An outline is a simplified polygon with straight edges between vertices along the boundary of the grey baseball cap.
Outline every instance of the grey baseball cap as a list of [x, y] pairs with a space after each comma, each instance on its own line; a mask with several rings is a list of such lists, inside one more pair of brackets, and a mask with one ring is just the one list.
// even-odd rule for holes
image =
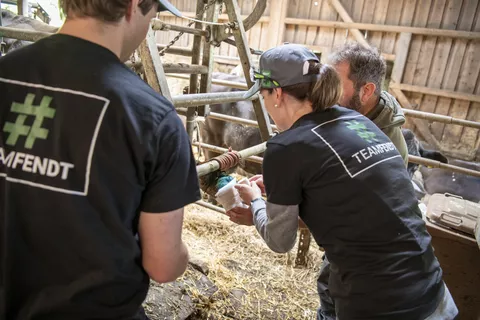
[[270, 49], [266, 51], [261, 55], [259, 63], [259, 71], [253, 70], [252, 79], [254, 85], [244, 94], [243, 99], [249, 99], [263, 88], [275, 88], [284, 87], [297, 84], [317, 81], [319, 75], [315, 74], [308, 74], [309, 68], [309, 61], [314, 61], [319, 63], [320, 61], [316, 54], [305, 46], [287, 43]]
[[158, 0], [159, 4], [159, 12], [162, 11], [168, 11], [178, 17], [182, 17], [182, 16], [181, 12], [168, 1], [166, 0]]

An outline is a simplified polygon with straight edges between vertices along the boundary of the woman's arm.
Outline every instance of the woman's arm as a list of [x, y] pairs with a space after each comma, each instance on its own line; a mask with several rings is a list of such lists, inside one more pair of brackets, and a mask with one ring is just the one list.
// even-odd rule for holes
[[285, 253], [291, 250], [295, 244], [299, 222], [299, 209], [298, 205], [279, 205], [266, 202], [262, 199], [253, 202], [250, 209], [252, 210], [254, 224], [257, 230], [271, 250], [278, 253]]
[[250, 208], [254, 225], [259, 233], [272, 251], [279, 253], [285, 253], [292, 249], [295, 244], [299, 222], [298, 220], [299, 214], [299, 209], [298, 205], [281, 205], [265, 202], [261, 196], [261, 192], [254, 182], [251, 186], [240, 184], [235, 186], [239, 192], [240, 196], [245, 203], [250, 204]]

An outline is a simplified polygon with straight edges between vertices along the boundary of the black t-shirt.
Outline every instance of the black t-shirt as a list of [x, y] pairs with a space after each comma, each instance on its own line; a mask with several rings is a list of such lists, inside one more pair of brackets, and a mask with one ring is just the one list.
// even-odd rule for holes
[[301, 218], [309, 228], [317, 243], [323, 246], [331, 264], [330, 291], [336, 303], [337, 315], [341, 320], [358, 319], [423, 319], [433, 312], [443, 294], [442, 272], [431, 246], [431, 240], [421, 216], [408, 174], [401, 156], [386, 135], [372, 122], [355, 111], [336, 106], [323, 112], [308, 114], [297, 121], [292, 128], [272, 138], [268, 143], [263, 166], [268, 202], [281, 205], [299, 205]]
[[178, 209], [200, 198], [195, 163], [187, 134], [171, 103], [157, 93], [132, 72], [109, 50], [93, 43], [67, 35], [55, 35], [0, 58], [0, 279], [0, 319], [133, 319], [145, 297], [149, 286], [149, 279], [141, 264], [141, 250], [136, 236], [140, 211], [159, 213]]

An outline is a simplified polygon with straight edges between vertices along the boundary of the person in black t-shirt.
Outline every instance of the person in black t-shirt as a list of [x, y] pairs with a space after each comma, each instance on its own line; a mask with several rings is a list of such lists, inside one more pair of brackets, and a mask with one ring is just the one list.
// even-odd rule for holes
[[184, 273], [188, 262], [188, 251], [181, 238], [184, 207], [200, 198], [196, 167], [188, 136], [172, 104], [156, 92], [123, 64], [146, 36], [150, 20], [158, 11], [167, 9], [177, 15], [181, 15], [168, 1], [148, 0], [115, 1], [107, 0], [62, 0], [62, 6], [67, 15], [66, 22], [58, 33], [0, 58], [0, 319], [16, 320], [146, 319], [141, 305], [147, 294], [150, 278], [159, 282], [171, 282]]
[[[322, 65], [314, 54], [303, 46], [287, 44], [266, 51], [260, 58], [260, 69], [253, 73], [256, 83], [244, 97], [248, 98], [260, 90], [269, 114], [282, 132], [268, 141], [263, 164], [263, 177], [251, 178], [251, 186], [240, 184], [236, 186], [244, 202], [251, 205], [249, 209], [235, 208], [227, 213], [233, 222], [255, 226], [272, 251], [283, 253], [288, 251], [295, 245], [299, 218], [307, 225], [317, 243], [323, 245], [330, 264], [329, 290], [335, 303], [336, 319], [343, 320], [368, 319], [414, 320], [435, 319], [453, 319], [458, 312], [454, 302], [442, 279], [442, 271], [431, 245], [431, 238], [426, 230], [403, 159], [389, 138], [369, 119], [355, 111], [335, 105], [341, 95], [341, 82], [337, 73], [330, 65]], [[319, 310], [317, 319], [329, 319]], [[267, 194], [267, 200], [263, 201], [261, 186]]]

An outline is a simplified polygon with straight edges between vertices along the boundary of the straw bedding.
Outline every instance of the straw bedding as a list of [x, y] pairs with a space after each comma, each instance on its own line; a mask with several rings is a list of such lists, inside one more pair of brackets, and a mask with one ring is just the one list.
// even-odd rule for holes
[[[203, 269], [207, 276], [190, 267], [180, 280], [172, 284], [162, 285], [152, 284], [146, 306], [147, 313], [152, 320], [163, 319], [284, 319], [314, 319], [319, 302], [316, 290], [316, 281], [321, 263], [322, 253], [313, 242], [310, 249], [307, 268], [293, 268], [297, 247], [287, 254], [277, 254], [270, 250], [257, 233], [255, 227], [239, 226], [229, 221], [228, 217], [196, 205], [190, 205], [186, 211], [184, 226], [184, 239], [194, 260], [200, 260], [204, 266], [196, 269]], [[169, 305], [177, 303], [177, 307], [170, 316], [157, 310], [162, 310], [162, 304], [166, 303], [165, 296], [170, 297]], [[152, 298], [156, 293], [161, 299]], [[173, 288], [171, 293], [166, 288]]]

